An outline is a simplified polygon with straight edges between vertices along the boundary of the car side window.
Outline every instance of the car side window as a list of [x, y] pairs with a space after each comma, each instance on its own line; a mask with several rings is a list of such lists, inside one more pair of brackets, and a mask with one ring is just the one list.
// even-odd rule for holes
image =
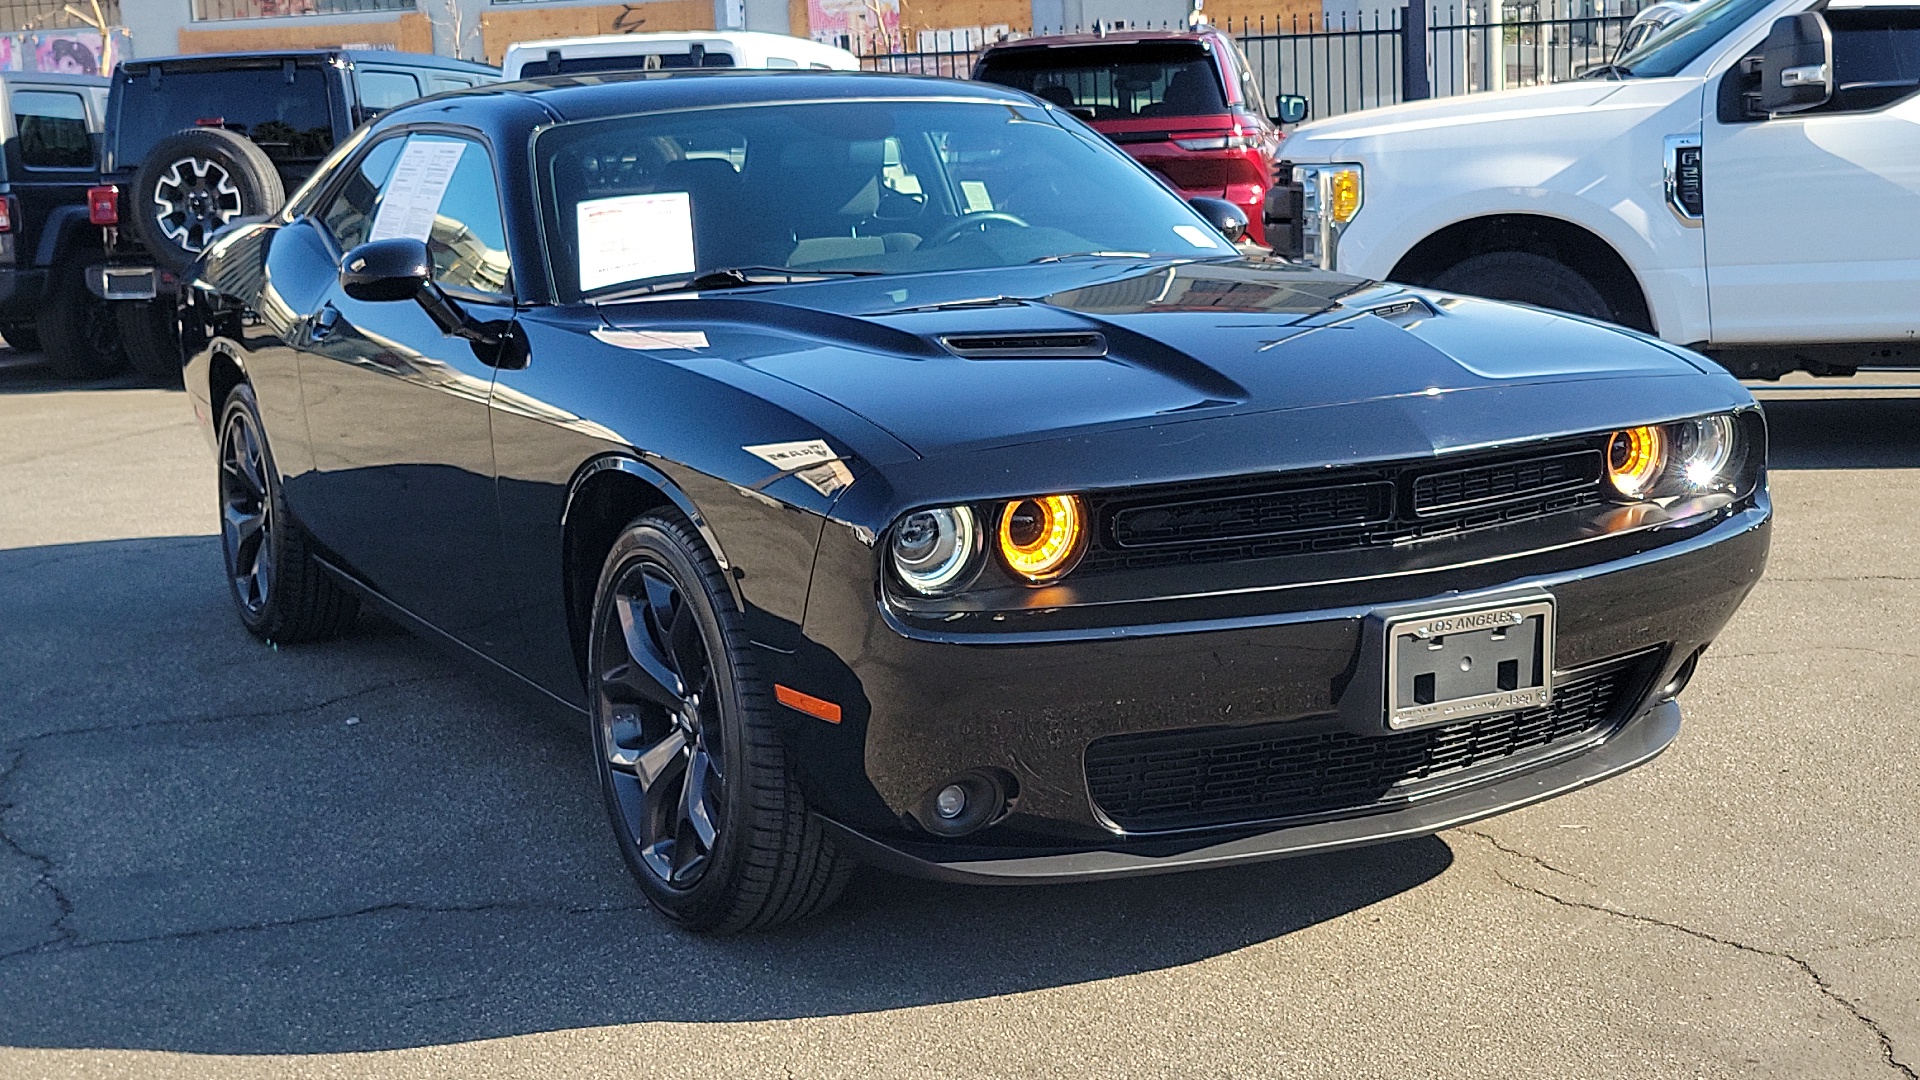
[[321, 224], [334, 239], [343, 253], [366, 242], [371, 230], [379, 194], [389, 177], [406, 141], [404, 137], [387, 139], [373, 145], [350, 171], [349, 177], [320, 214]]
[[359, 92], [362, 106], [369, 111], [381, 111], [416, 99], [422, 96], [418, 81], [413, 74], [404, 72], [372, 70], [363, 70], [358, 73]]
[[442, 195], [427, 240], [435, 267], [435, 278], [440, 284], [486, 294], [510, 293], [510, 262], [506, 247], [504, 218], [490, 153], [478, 142], [453, 137], [414, 135], [408, 145], [461, 146], [460, 156]]
[[90, 168], [95, 164], [93, 144], [87, 128], [85, 102], [79, 94], [53, 91], [17, 90], [10, 96], [22, 164], [29, 168]]
[[1920, 13], [1913, 9], [1829, 9], [1825, 14], [1832, 34], [1834, 91], [1831, 102], [1809, 113], [1870, 111], [1890, 104], [1920, 91]]
[[431, 76], [430, 81], [432, 94], [446, 91], [469, 88], [475, 85], [472, 80], [449, 76]]

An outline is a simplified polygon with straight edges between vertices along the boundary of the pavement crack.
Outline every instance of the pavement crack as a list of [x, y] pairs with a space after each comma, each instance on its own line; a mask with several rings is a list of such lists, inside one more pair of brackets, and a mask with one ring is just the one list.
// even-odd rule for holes
[[450, 674], [395, 679], [345, 692], [318, 702], [245, 712], [165, 718], [125, 724], [100, 725], [43, 732], [12, 741], [10, 745], [23, 748], [42, 741], [68, 737], [107, 733], [125, 733], [155, 728], [278, 718], [318, 711], [378, 692], [434, 682], [455, 680], [458, 676]]
[[0, 960], [49, 947], [72, 943], [75, 935], [68, 923], [74, 912], [74, 905], [54, 877], [54, 863], [52, 857], [28, 849], [17, 841], [6, 828], [6, 816], [16, 805], [5, 797], [8, 783], [26, 756], [24, 750], [11, 755], [0, 769], [0, 847], [16, 854], [36, 867], [35, 888], [46, 890], [54, 903], [58, 915], [49, 928], [55, 936], [51, 941], [1, 954]]
[[72, 952], [108, 947], [201, 941], [230, 935], [319, 926], [330, 923], [392, 914], [453, 915], [503, 913], [560, 915], [564, 916], [608, 914], [645, 910], [646, 904], [571, 905], [523, 901], [492, 901], [470, 904], [430, 904], [407, 901], [395, 901], [344, 911], [241, 924], [217, 926], [130, 937], [83, 939], [69, 931], [62, 940], [0, 954], [0, 962], [30, 955]]
[[1578, 873], [1561, 868], [1541, 857], [1508, 844], [1489, 833], [1474, 829], [1464, 828], [1457, 831], [1479, 838], [1497, 850], [1508, 855], [1531, 863], [1551, 873], [1577, 881], [1589, 886], [1594, 885], [1591, 881]]
[[1909, 1080], [1920, 1080], [1920, 1073], [1897, 1056], [1893, 1038], [1886, 1028], [1868, 1014], [1857, 1004], [1834, 989], [1810, 962], [1792, 953], [1749, 944], [1672, 921], [1591, 902], [1570, 899], [1540, 888], [1517, 881], [1496, 869], [1496, 874], [1511, 887], [1568, 908], [1596, 912], [1624, 920], [1663, 928], [1726, 948], [1786, 962], [1799, 970], [1820, 994], [1842, 1008], [1877, 1039], [1882, 1057], [1888, 1066]]

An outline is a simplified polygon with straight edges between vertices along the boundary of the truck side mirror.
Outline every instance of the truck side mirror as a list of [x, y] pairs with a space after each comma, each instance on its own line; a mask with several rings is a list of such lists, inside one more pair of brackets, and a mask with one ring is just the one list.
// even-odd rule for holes
[[1305, 96], [1294, 94], [1283, 94], [1276, 97], [1276, 109], [1272, 118], [1276, 124], [1297, 124], [1306, 119], [1309, 113], [1309, 102]]
[[1776, 19], [1762, 47], [1760, 94], [1760, 110], [1770, 115], [1794, 113], [1825, 105], [1831, 98], [1833, 91], [1833, 55], [1832, 34], [1821, 12], [1804, 12]]

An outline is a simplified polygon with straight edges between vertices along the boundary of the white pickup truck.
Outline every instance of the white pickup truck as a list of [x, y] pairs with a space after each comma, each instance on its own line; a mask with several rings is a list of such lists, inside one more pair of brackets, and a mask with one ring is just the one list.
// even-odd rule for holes
[[1285, 138], [1268, 230], [1283, 252], [1343, 272], [1546, 306], [1624, 324], [1706, 352], [1742, 377], [1771, 378], [1795, 370], [1848, 375], [1860, 366], [1920, 364], [1920, 0], [1710, 0], [1634, 51], [1580, 79], [1550, 86], [1405, 104], [1306, 124]]

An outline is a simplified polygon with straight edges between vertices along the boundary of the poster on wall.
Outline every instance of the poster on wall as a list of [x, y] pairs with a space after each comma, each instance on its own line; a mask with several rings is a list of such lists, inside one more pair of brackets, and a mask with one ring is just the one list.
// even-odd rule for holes
[[0, 70], [17, 71], [35, 71], [103, 75], [111, 73], [113, 66], [130, 53], [130, 32], [123, 27], [111, 27], [106, 34], [91, 29], [27, 32], [0, 34]]
[[869, 55], [905, 51], [901, 32], [899, 0], [808, 0], [809, 28], [813, 40], [845, 48], [859, 55]]

